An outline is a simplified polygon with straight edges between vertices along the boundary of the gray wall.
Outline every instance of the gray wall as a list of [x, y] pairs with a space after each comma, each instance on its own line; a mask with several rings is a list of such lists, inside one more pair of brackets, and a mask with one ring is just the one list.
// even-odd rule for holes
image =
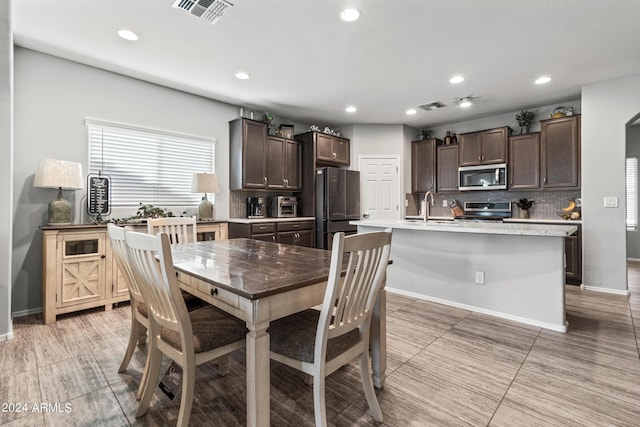
[[[342, 136], [350, 139], [351, 149], [351, 169], [360, 169], [359, 156], [369, 155], [386, 156], [398, 156], [400, 167], [399, 173], [400, 185], [398, 200], [401, 208], [404, 204], [405, 192], [411, 192], [411, 148], [410, 143], [415, 137], [417, 130], [402, 124], [357, 124], [338, 128]], [[399, 213], [399, 218], [402, 212], [402, 208]]]
[[[634, 126], [629, 126], [627, 131], [626, 146], [626, 157], [636, 157], [640, 158], [640, 125], [636, 125]], [[627, 258], [636, 259], [640, 259], [640, 231], [636, 230], [632, 231], [627, 231], [626, 235], [627, 237]], [[640, 208], [636, 205], [636, 209]]]
[[405, 181], [403, 176], [401, 175], [401, 182], [403, 187], [410, 186], [411, 151], [410, 142], [415, 137], [416, 130], [405, 125], [397, 124], [358, 124], [340, 128], [343, 135], [351, 140], [351, 169], [359, 169], [359, 156], [368, 155], [379, 155], [398, 156], [400, 160], [401, 173], [406, 176], [406, 171], [409, 170], [409, 179]]
[[13, 45], [10, 1], [1, 1], [0, 6], [0, 180], [3, 184], [0, 188], [0, 199], [5, 201], [0, 209], [0, 341], [12, 336], [11, 309], [11, 241], [13, 208], [12, 203], [13, 185], [13, 145], [12, 132], [13, 122], [12, 118], [13, 56]]
[[[627, 126], [640, 112], [640, 73], [629, 76], [585, 86], [582, 90], [582, 192], [583, 214], [583, 259], [584, 271], [583, 284], [588, 287], [605, 288], [613, 291], [626, 292], [627, 288], [626, 262], [625, 189], [625, 163]], [[619, 201], [619, 208], [603, 208], [603, 197], [617, 197]]]
[[540, 120], [548, 119], [553, 110], [558, 106], [573, 107], [576, 114], [581, 113], [581, 103], [579, 99], [577, 100], [570, 100], [551, 105], [534, 107], [524, 107], [520, 110], [508, 113], [483, 118], [437, 126], [432, 128], [434, 132], [433, 136], [443, 140], [447, 130], [457, 134], [475, 131], [500, 127], [508, 126], [512, 128], [514, 136], [521, 132], [515, 117], [523, 108], [535, 113], [534, 121], [530, 128], [530, 132], [535, 132], [540, 131]]
[[[33, 187], [33, 176], [40, 160], [48, 157], [81, 162], [86, 173], [88, 160], [87, 133], [84, 121], [86, 117], [145, 127], [216, 138], [216, 171], [219, 176], [222, 193], [216, 194], [215, 209], [217, 218], [228, 219], [228, 121], [238, 115], [238, 107], [181, 92], [19, 47], [15, 50], [15, 96], [14, 115], [15, 137], [14, 180], [13, 189], [15, 196], [13, 203], [14, 220], [13, 229], [12, 281], [13, 285], [11, 309], [17, 315], [39, 310], [41, 306], [41, 239], [39, 227], [47, 222], [47, 204], [55, 195], [55, 191]], [[83, 201], [84, 191], [66, 191], [65, 196], [75, 204], [74, 222], [81, 222], [85, 209]], [[4, 175], [9, 168], [0, 168]], [[0, 156], [3, 162], [9, 156]], [[3, 226], [11, 222], [0, 221]]]

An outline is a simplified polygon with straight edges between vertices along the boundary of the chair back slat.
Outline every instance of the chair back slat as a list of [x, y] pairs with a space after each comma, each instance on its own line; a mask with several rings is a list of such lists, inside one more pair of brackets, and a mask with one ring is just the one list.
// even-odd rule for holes
[[[341, 233], [337, 233], [332, 250], [332, 263], [315, 344], [321, 345], [320, 336], [325, 333], [329, 339], [346, 333], [358, 327], [363, 332], [368, 331], [372, 311], [377, 295], [384, 283], [385, 274], [390, 252], [391, 234], [388, 230], [384, 232], [366, 233], [346, 237]], [[346, 275], [341, 280], [340, 273], [344, 257], [348, 257]]]
[[168, 234], [171, 243], [176, 244], [191, 243], [197, 241], [196, 222], [196, 216], [191, 217], [179, 217], [157, 218], [148, 219], [147, 224], [148, 234], [154, 235], [160, 232]]
[[190, 321], [185, 321], [188, 317], [188, 312], [175, 277], [168, 234], [160, 233], [156, 236], [126, 230], [125, 235], [133, 276], [139, 284], [149, 310], [155, 322], [162, 326], [179, 332], [184, 336], [185, 328], [190, 327]]
[[129, 290], [130, 295], [139, 302], [143, 302], [144, 300], [138, 284], [134, 279], [128, 257], [127, 248], [125, 240], [125, 230], [132, 230], [131, 227], [121, 227], [114, 225], [116, 224], [109, 223], [107, 227], [109, 238], [110, 238], [111, 250], [116, 262], [119, 271], [121, 272]]

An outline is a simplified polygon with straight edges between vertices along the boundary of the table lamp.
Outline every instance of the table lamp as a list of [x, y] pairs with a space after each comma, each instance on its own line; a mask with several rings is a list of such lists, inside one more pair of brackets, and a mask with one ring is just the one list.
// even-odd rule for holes
[[204, 173], [196, 173], [193, 175], [192, 188], [192, 192], [197, 193], [204, 193], [203, 200], [199, 206], [198, 217], [200, 220], [209, 219], [213, 219], [213, 203], [208, 200], [207, 193], [217, 193], [220, 191], [216, 174]]
[[51, 201], [48, 205], [48, 224], [55, 225], [70, 224], [72, 216], [70, 202], [64, 199], [62, 195], [62, 189], [73, 190], [84, 189], [84, 180], [82, 172], [82, 165], [78, 163], [53, 159], [45, 159], [40, 162], [39, 167], [35, 175], [33, 187], [46, 188], [58, 188], [57, 198]]

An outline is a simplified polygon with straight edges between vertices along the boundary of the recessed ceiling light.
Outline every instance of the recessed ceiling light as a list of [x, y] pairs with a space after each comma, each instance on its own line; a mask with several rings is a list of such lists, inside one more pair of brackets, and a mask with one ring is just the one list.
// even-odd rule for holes
[[246, 80], [250, 78], [249, 74], [248, 74], [245, 72], [237, 72], [235, 75], [236, 78], [242, 80]]
[[346, 107], [345, 111], [349, 113], [353, 113], [357, 111], [356, 107], [352, 106], [347, 106], [349, 107]]
[[122, 38], [126, 40], [132, 41], [136, 41], [139, 38], [137, 34], [129, 30], [125, 29], [121, 29], [117, 31], [117, 34]]
[[463, 108], [467, 108], [471, 106], [472, 104], [471, 100], [468, 98], [462, 98], [460, 101], [460, 102], [459, 106]]
[[462, 76], [458, 75], [453, 77], [448, 81], [453, 84], [462, 83], [460, 82], [464, 81], [464, 77]]
[[551, 78], [547, 76], [542, 76], [535, 80], [535, 84], [543, 84], [547, 83], [551, 81]]
[[347, 22], [352, 22], [358, 19], [360, 15], [359, 11], [355, 9], [346, 9], [340, 14], [341, 19]]
[[407, 115], [415, 115], [417, 112], [418, 111], [412, 108], [410, 110], [409, 108], [406, 112]]

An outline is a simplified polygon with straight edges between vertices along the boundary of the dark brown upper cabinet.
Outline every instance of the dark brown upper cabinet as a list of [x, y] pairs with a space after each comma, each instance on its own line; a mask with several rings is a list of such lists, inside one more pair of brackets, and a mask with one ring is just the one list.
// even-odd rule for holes
[[267, 125], [265, 123], [244, 118], [239, 118], [229, 122], [230, 130], [230, 190], [253, 189], [264, 189], [267, 185], [266, 163], [267, 145]]
[[541, 164], [542, 188], [547, 189], [561, 188], [576, 189], [580, 188], [580, 147], [581, 143], [580, 126], [580, 115], [551, 119], [541, 121]]
[[412, 193], [424, 193], [428, 191], [436, 191], [436, 147], [439, 140], [432, 138], [413, 142], [412, 143]]
[[317, 167], [326, 166], [350, 166], [350, 141], [347, 139], [326, 134], [319, 132], [311, 131], [305, 133], [299, 134], [295, 136], [296, 140], [302, 141], [306, 144], [309, 140], [314, 146], [315, 160]]
[[257, 189], [296, 191], [301, 190], [301, 151], [299, 142], [285, 138], [268, 135], [266, 123], [243, 118], [239, 118], [230, 122], [230, 190]]
[[437, 192], [455, 191], [458, 191], [458, 145], [451, 145], [447, 146], [441, 146], [437, 147]]
[[501, 163], [506, 163], [507, 159], [507, 141], [512, 129], [508, 127], [499, 128], [462, 134], [458, 135], [459, 145], [459, 166], [468, 166]]
[[513, 136], [509, 138], [509, 160], [508, 167], [509, 183], [508, 188], [513, 190], [540, 189], [540, 132], [535, 133]]
[[285, 138], [272, 136], [268, 136], [267, 141], [266, 169], [267, 185], [266, 189], [278, 189], [290, 191], [298, 191], [301, 187], [301, 170], [301, 157], [300, 142]]

